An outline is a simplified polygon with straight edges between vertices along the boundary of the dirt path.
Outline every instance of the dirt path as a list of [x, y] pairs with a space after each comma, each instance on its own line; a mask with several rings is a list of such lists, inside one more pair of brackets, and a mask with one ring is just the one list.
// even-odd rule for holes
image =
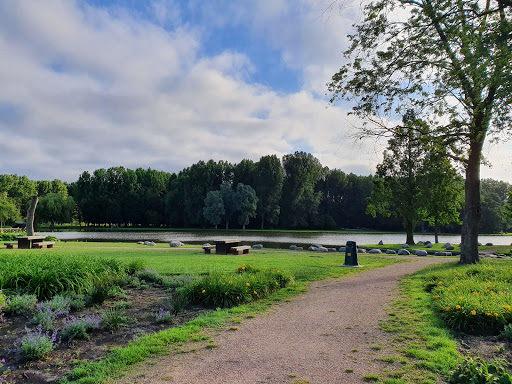
[[426, 266], [450, 260], [435, 258], [419, 258], [412, 262], [397, 264], [383, 268], [366, 271], [340, 279], [319, 281], [313, 284], [308, 292], [276, 307], [267, 314], [253, 319], [245, 319], [235, 332], [226, 330], [213, 338], [217, 348], [160, 358], [155, 364], [142, 367], [119, 383], [157, 384], [162, 383], [204, 384], [237, 383], [327, 383], [363, 383], [363, 376], [367, 374], [378, 374], [383, 365], [374, 359], [379, 356], [388, 356], [394, 352], [388, 344], [389, 336], [378, 328], [379, 320], [386, 320], [385, 310], [397, 288], [397, 280]]

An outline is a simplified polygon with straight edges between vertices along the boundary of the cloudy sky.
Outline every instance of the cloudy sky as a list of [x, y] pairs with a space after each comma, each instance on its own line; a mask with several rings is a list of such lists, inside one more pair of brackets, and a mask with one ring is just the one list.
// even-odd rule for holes
[[[307, 151], [317, 157], [323, 165], [362, 175], [372, 174], [381, 158], [382, 146], [373, 142], [353, 142], [349, 135], [358, 123], [346, 115], [349, 106], [330, 107], [326, 95], [326, 84], [342, 63], [342, 52], [347, 46], [346, 35], [359, 16], [360, 8], [347, 5], [340, 11], [324, 12], [332, 0], [0, 0], [0, 173], [26, 175], [35, 180], [56, 178], [74, 182], [82, 171], [121, 165], [133, 169], [140, 167], [176, 172], [200, 160], [225, 160], [235, 163], [245, 158], [257, 161], [262, 155]], [[483, 168], [482, 176], [512, 181], [512, 145], [507, 143], [485, 149], [494, 168]]]

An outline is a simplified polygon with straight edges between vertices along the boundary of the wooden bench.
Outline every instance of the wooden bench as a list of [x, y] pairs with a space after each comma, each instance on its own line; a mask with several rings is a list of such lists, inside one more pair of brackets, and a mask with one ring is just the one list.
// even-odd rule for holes
[[54, 246], [55, 242], [46, 242], [42, 241], [44, 242], [35, 242], [32, 244], [32, 248], [36, 248], [39, 249], [44, 247], [45, 245], [48, 248], [53, 248], [53, 244]]
[[205, 254], [211, 254], [211, 250], [215, 249], [217, 247], [214, 245], [210, 245], [206, 246], [203, 246], [203, 248], [205, 252]]
[[17, 247], [18, 243], [19, 242], [7, 242], [3, 244], [6, 245], [7, 249], [13, 249], [16, 244]]
[[248, 254], [251, 247], [249, 246], [239, 246], [235, 247], [231, 247], [231, 250], [234, 255], [239, 255], [241, 251], [244, 254]]

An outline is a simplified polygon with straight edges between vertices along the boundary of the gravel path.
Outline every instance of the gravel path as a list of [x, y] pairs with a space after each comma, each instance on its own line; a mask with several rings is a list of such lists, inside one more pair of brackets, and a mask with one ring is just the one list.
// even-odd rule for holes
[[308, 292], [276, 307], [267, 314], [251, 319], [244, 319], [236, 331], [225, 331], [214, 337], [215, 348], [160, 358], [151, 364], [140, 368], [120, 382], [145, 384], [174, 383], [193, 384], [242, 383], [246, 384], [269, 383], [363, 383], [363, 375], [378, 374], [384, 365], [374, 359], [379, 356], [388, 356], [395, 353], [389, 343], [389, 335], [378, 329], [379, 321], [387, 318], [385, 310], [397, 291], [397, 279], [429, 265], [455, 259], [419, 258], [414, 261], [362, 272], [344, 278], [320, 281], [313, 284]]

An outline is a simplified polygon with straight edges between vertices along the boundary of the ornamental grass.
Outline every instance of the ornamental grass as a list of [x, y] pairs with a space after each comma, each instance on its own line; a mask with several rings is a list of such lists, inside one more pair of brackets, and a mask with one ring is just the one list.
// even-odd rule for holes
[[0, 258], [0, 289], [9, 290], [19, 290], [36, 295], [39, 301], [50, 299], [56, 294], [67, 291], [82, 293], [87, 291], [92, 281], [102, 280], [104, 276], [113, 277], [120, 277], [125, 273], [126, 267], [119, 260], [79, 255], [68, 255], [64, 256], [56, 255], [48, 257], [47, 253], [34, 253], [30, 254], [13, 254], [8, 257]]
[[512, 323], [512, 267], [507, 263], [490, 263], [484, 262], [477, 265], [461, 266], [431, 275], [424, 283], [425, 289], [431, 292], [433, 301], [437, 311], [448, 327], [455, 330], [478, 334], [499, 334], [507, 325]]
[[194, 282], [184, 287], [181, 293], [190, 304], [198, 304], [208, 308], [229, 308], [263, 298], [278, 290], [287, 286], [293, 281], [292, 277], [276, 269], [271, 269], [267, 268], [260, 270], [244, 265], [231, 275], [214, 272], [200, 278]]

